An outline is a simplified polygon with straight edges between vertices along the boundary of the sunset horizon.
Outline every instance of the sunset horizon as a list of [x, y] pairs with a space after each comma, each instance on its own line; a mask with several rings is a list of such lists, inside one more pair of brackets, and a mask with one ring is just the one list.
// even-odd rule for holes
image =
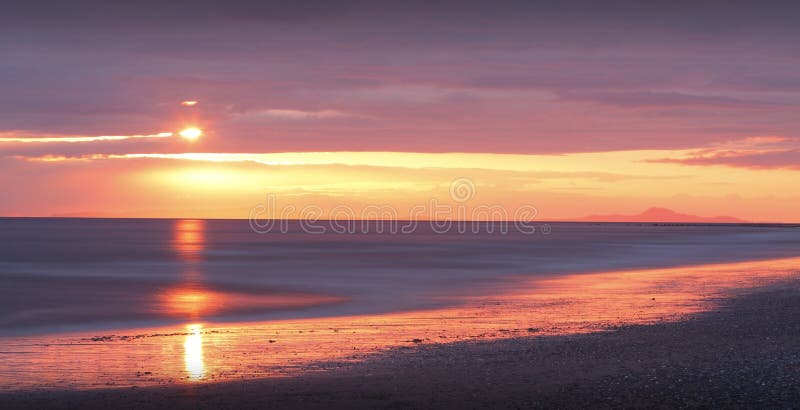
[[800, 403], [800, 50], [800, 6], [782, 0], [598, 0], [274, 1], [270, 0], [72, 1], [35, 0], [5, 4], [0, 14], [0, 409], [454, 409], [793, 408]]
[[[75, 192], [66, 197], [61, 193], [36, 192], [36, 202], [25, 206], [26, 194], [21, 194], [0, 210], [0, 216], [19, 217], [47, 217], [70, 216], [96, 217], [201, 218], [247, 219], [249, 210], [267, 195], [274, 195], [296, 205], [317, 205], [327, 210], [339, 206], [363, 207], [368, 204], [403, 208], [435, 198], [446, 198], [450, 180], [466, 175], [471, 176], [483, 204], [512, 207], [520, 201], [536, 205], [543, 221], [571, 220], [595, 214], [635, 214], [654, 207], [700, 216], [729, 216], [756, 223], [791, 223], [800, 221], [792, 196], [780, 199], [774, 192], [794, 192], [789, 189], [798, 171], [718, 166], [704, 172], [687, 169], [685, 165], [672, 164], [668, 153], [660, 151], [631, 151], [546, 155], [340, 151], [336, 152], [248, 153], [153, 153], [93, 154], [76, 157], [66, 157], [49, 154], [36, 157], [8, 156], [17, 172], [55, 172], [50, 181]], [[100, 191], [90, 186], [72, 183], [77, 176], [100, 172], [110, 179], [117, 171], [125, 185], [103, 185]], [[744, 180], [733, 188], [712, 184], [738, 174]], [[515, 178], [515, 185], [497, 186], [497, 177]], [[341, 186], [353, 178], [361, 179], [357, 190]], [[227, 196], [221, 199], [212, 188], [224, 190]], [[602, 190], [601, 194], [583, 193], [587, 190]], [[91, 198], [93, 204], [81, 204], [86, 197]], [[737, 192], [748, 186], [748, 196]], [[130, 196], [135, 192], [152, 192], [146, 195]], [[114, 163], [120, 163], [123, 170], [114, 170]]]
[[[694, 215], [727, 215], [754, 222], [800, 222], [795, 186], [800, 170], [800, 127], [793, 45], [783, 34], [794, 29], [781, 8], [752, 8], [744, 1], [719, 9], [710, 4], [630, 7], [623, 3], [558, 7], [515, 2], [488, 10], [479, 3], [452, 8], [449, 3], [387, 7], [346, 2], [337, 7], [251, 5], [252, 15], [204, 1], [188, 8], [162, 6], [155, 15], [129, 5], [110, 5], [92, 15], [57, 6], [40, 10], [22, 6], [1, 20], [7, 33], [0, 108], [8, 114], [0, 120], [0, 187], [6, 194], [0, 205], [0, 216], [49, 216], [63, 214], [246, 219], [248, 211], [270, 193], [301, 206], [312, 204], [328, 209], [338, 206], [387, 205], [400, 208], [445, 195], [449, 181], [463, 176], [474, 180], [481, 203], [514, 208], [519, 200], [537, 207], [542, 218], [564, 220], [591, 215], [634, 214], [654, 206]], [[25, 20], [42, 31], [26, 36]], [[710, 23], [715, 15], [731, 24]]]

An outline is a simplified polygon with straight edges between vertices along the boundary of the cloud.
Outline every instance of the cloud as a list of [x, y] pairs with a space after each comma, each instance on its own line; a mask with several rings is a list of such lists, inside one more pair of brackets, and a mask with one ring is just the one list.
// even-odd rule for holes
[[672, 107], [718, 108], [736, 109], [734, 108], [755, 109], [773, 108], [788, 105], [775, 102], [747, 100], [724, 96], [690, 94], [674, 92], [635, 91], [637, 92], [598, 92], [590, 93], [570, 92], [561, 94], [560, 98], [564, 100], [590, 102], [626, 108], [661, 108]]
[[290, 120], [321, 120], [356, 117], [356, 115], [342, 111], [327, 109], [328, 110], [309, 111], [290, 109], [265, 109], [267, 110], [253, 111], [238, 115], [236, 119], [247, 120], [273, 119]]
[[800, 170], [800, 139], [777, 136], [757, 136], [731, 141], [707, 148], [691, 151], [684, 157], [651, 159], [646, 162], [661, 163], [670, 163], [695, 166], [712, 166], [717, 165], [743, 168], [762, 169], [793, 169]]
[[721, 165], [733, 167], [760, 169], [777, 169], [782, 168], [800, 170], [800, 149], [796, 150], [783, 150], [764, 152], [750, 152], [738, 151], [718, 152], [711, 154], [697, 155], [684, 158], [667, 158], [652, 160], [648, 162], [671, 163], [686, 165], [702, 166]]
[[[541, 163], [544, 156], [443, 153], [435, 154], [407, 152], [292, 152], [270, 153], [226, 153], [194, 152], [192, 153], [149, 153], [61, 155], [53, 154], [33, 156], [29, 155], [16, 155], [16, 159], [32, 162], [77, 162], [111, 160], [138, 160], [143, 159], [237, 164], [252, 163], [270, 166], [325, 166], [336, 165], [352, 167], [401, 168], [407, 170], [475, 170], [509, 172], [516, 172], [535, 175], [541, 179], [587, 179], [606, 182], [641, 179], [650, 180], [661, 180], [685, 178], [685, 175], [656, 175], [615, 172], [611, 170], [575, 170], [571, 171], [543, 169]], [[548, 156], [555, 161], [566, 160], [561, 156]]]
[[38, 133], [29, 131], [0, 131], [0, 158], [35, 158], [39, 157], [58, 158], [71, 158], [87, 156], [112, 154], [121, 155], [133, 152], [158, 152], [165, 153], [185, 151], [189, 146], [196, 146], [204, 144], [202, 140], [195, 143], [191, 143], [171, 132], [148, 134], [114, 135], [100, 135], [90, 136], [82, 135]]
[[157, 138], [168, 138], [173, 136], [173, 133], [167, 132], [155, 134], [141, 135], [127, 135], [105, 136], [37, 136], [22, 135], [10, 136], [14, 133], [8, 132], [0, 132], [0, 143], [79, 143], [105, 141], [118, 141], [132, 139]]
[[501, 5], [470, 1], [404, 2], [394, 5], [344, 1], [310, 7], [261, 2], [168, 2], [144, 6], [78, 0], [67, 5], [54, 1], [47, 5], [14, 4], [0, 15], [0, 44], [4, 57], [0, 70], [0, 130], [24, 129], [85, 135], [131, 134], [142, 129], [178, 129], [187, 113], [178, 103], [189, 98], [203, 101], [192, 111], [220, 136], [203, 142], [212, 151], [328, 150], [453, 151], [523, 153], [583, 152], [634, 149], [692, 148], [728, 137], [764, 133], [794, 134], [800, 132], [797, 56], [797, 8], [754, 7], [735, 2], [718, 8], [703, 2], [544, 4], [540, 2], [505, 2]]

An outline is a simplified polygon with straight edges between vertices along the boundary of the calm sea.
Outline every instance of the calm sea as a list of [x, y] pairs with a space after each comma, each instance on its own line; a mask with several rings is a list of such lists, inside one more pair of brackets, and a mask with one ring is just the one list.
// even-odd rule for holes
[[533, 234], [487, 232], [487, 226], [479, 226], [479, 233], [436, 233], [422, 225], [412, 234], [361, 233], [357, 234], [308, 234], [292, 221], [287, 232], [254, 233], [247, 221], [219, 220], [48, 219], [0, 218], [0, 335], [26, 334], [166, 324], [198, 320], [217, 322], [372, 313], [419, 309], [456, 303], [469, 295], [504, 291], [529, 275], [552, 275], [634, 268], [662, 267], [800, 255], [800, 229], [782, 226], [688, 225], [552, 223], [548, 235], [540, 231]]

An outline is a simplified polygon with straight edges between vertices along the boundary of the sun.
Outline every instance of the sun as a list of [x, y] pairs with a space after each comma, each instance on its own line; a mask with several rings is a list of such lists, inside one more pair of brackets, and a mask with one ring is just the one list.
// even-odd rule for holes
[[203, 135], [203, 131], [201, 129], [194, 127], [189, 127], [179, 131], [179, 135], [183, 138], [190, 141], [196, 141], [199, 137]]

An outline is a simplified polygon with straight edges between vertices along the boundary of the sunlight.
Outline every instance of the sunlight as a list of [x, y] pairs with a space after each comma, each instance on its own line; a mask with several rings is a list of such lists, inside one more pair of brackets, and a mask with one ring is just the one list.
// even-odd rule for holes
[[194, 127], [189, 127], [179, 131], [179, 135], [183, 138], [190, 141], [196, 141], [199, 137], [203, 135], [203, 131], [201, 129]]
[[181, 260], [189, 262], [195, 262], [202, 259], [202, 253], [205, 249], [205, 220], [182, 219], [175, 221], [173, 228], [173, 239], [171, 244], [173, 249]]
[[131, 139], [164, 138], [172, 137], [173, 133], [167, 132], [154, 134], [136, 135], [78, 136], [49, 136], [45, 137], [17, 136], [4, 137], [7, 133], [0, 133], [0, 143], [78, 143], [104, 141], [118, 141]]
[[[159, 293], [158, 298], [160, 303], [156, 308], [159, 312], [172, 317], [178, 317], [189, 320], [196, 320], [204, 316], [212, 313], [220, 309], [222, 303], [223, 296], [217, 292], [206, 289], [200, 285], [195, 283], [185, 283], [167, 289]], [[197, 275], [190, 272], [189, 275]]]
[[198, 324], [187, 325], [188, 332], [184, 344], [184, 356], [185, 368], [188, 375], [188, 379], [192, 381], [197, 381], [202, 380], [205, 376], [205, 366], [203, 352], [202, 325]]

